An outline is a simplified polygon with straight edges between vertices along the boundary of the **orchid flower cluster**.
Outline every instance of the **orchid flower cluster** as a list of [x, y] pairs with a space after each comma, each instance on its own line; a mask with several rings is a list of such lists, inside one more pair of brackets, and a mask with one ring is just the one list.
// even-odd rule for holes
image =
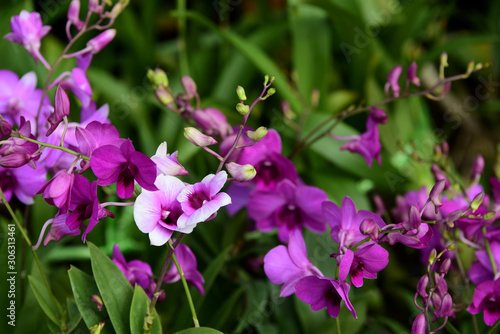
[[[483, 313], [485, 325], [497, 325], [500, 318], [500, 285], [498, 269], [500, 265], [500, 233], [494, 223], [500, 213], [500, 179], [492, 177], [493, 200], [489, 197], [479, 183], [484, 167], [484, 158], [477, 157], [468, 185], [460, 183], [451, 170], [446, 143], [436, 146], [430, 166], [436, 180], [430, 191], [425, 187], [398, 197], [392, 213], [394, 223], [382, 218], [385, 208], [381, 205], [376, 212], [358, 209], [351, 197], [344, 197], [340, 206], [330, 200], [326, 191], [303, 182], [291, 158], [284, 155], [281, 135], [275, 130], [263, 127], [251, 128], [247, 122], [255, 105], [275, 94], [274, 77], [265, 75], [261, 93], [252, 103], [248, 103], [245, 89], [238, 85], [236, 92], [239, 101], [235, 108], [243, 119], [237, 127], [230, 124], [222, 111], [210, 107], [202, 108], [196, 82], [188, 76], [181, 77], [182, 92], [175, 95], [165, 72], [160, 69], [149, 70], [147, 76], [160, 103], [183, 118], [189, 126], [184, 129], [185, 138], [214, 157], [218, 163], [217, 170], [192, 185], [181, 180], [189, 171], [178, 161], [177, 152], [169, 154], [166, 142], [161, 143], [152, 157], [136, 150], [131, 139], [122, 138], [117, 128], [110, 123], [108, 104], [97, 107], [86, 72], [94, 58], [118, 33], [110, 27], [128, 2], [123, 0], [108, 8], [108, 1], [90, 0], [83, 21], [79, 0], [72, 0], [67, 15], [66, 33], [68, 44], [59, 58], [51, 65], [41, 53], [41, 41], [52, 28], [43, 25], [39, 13], [23, 11], [11, 19], [11, 32], [5, 38], [24, 47], [36, 63], [40, 62], [48, 72], [48, 78], [42, 89], [37, 88], [38, 79], [33, 71], [20, 77], [9, 70], [0, 70], [0, 194], [5, 207], [15, 197], [25, 205], [33, 204], [35, 195], [41, 195], [48, 204], [57, 208], [57, 214], [45, 223], [33, 251], [67, 236], [81, 236], [83, 242], [102, 219], [115, 217], [110, 207], [133, 206], [133, 217], [138, 229], [149, 236], [150, 246], [169, 246], [166, 260], [160, 275], [154, 275], [150, 264], [139, 260], [126, 260], [116, 243], [111, 260], [132, 286], [140, 287], [150, 299], [144, 327], [150, 331], [155, 303], [167, 298], [161, 285], [182, 281], [185, 285], [195, 326], [199, 326], [186, 282], [194, 286], [203, 296], [205, 280], [198, 270], [195, 254], [180, 240], [198, 226], [215, 218], [223, 206], [232, 217], [243, 208], [254, 225], [250, 228], [266, 233], [276, 231], [280, 244], [268, 251], [263, 260], [264, 273], [273, 284], [281, 285], [280, 298], [294, 294], [314, 311], [326, 308], [329, 316], [338, 318], [342, 303], [357, 318], [355, 306], [349, 299], [351, 288], [362, 288], [365, 279], [374, 279], [389, 263], [389, 247], [397, 243], [421, 250], [426, 272], [418, 281], [414, 301], [419, 312], [413, 322], [412, 333], [432, 333], [444, 328], [457, 312], [465, 310], [471, 314]], [[398, 65], [389, 73], [385, 87], [386, 99], [372, 105], [353, 107], [333, 116], [299, 141], [292, 157], [322, 137], [348, 142], [340, 149], [360, 154], [371, 168], [374, 159], [382, 165], [379, 127], [387, 122], [387, 113], [380, 107], [395, 100], [413, 96], [425, 96], [431, 99], [441, 99], [450, 90], [452, 81], [464, 79], [485, 65], [471, 63], [465, 74], [444, 77], [447, 55], [442, 53], [439, 82], [427, 89], [411, 93], [410, 86], [420, 87], [416, 62], [408, 67], [403, 93], [398, 82], [404, 69]], [[334, 278], [324, 275], [308, 257], [303, 228], [315, 233], [328, 233], [337, 250], [330, 255], [335, 272]], [[365, 133], [346, 137], [335, 135], [335, 126], [348, 117], [367, 112]], [[451, 294], [447, 278], [456, 272], [467, 287], [470, 282], [476, 286], [471, 301]], [[467, 272], [460, 259], [459, 246], [474, 248], [476, 260]], [[54, 71], [60, 61], [73, 58], [77, 66], [53, 79]], [[76, 41], [85, 38], [93, 30], [100, 31], [80, 50], [72, 50]], [[118, 202], [103, 202], [103, 189], [124, 201]], [[71, 105], [68, 93], [77, 101], [78, 106]], [[222, 191], [228, 182], [227, 192]]]

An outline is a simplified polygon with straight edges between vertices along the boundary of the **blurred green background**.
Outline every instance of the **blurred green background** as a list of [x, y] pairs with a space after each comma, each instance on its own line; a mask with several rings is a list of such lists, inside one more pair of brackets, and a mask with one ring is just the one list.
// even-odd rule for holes
[[[436, 82], [440, 53], [448, 52], [447, 76], [465, 73], [468, 61], [493, 62], [493, 66], [453, 85], [448, 97], [438, 102], [415, 97], [384, 106], [389, 116], [388, 123], [380, 127], [383, 165], [369, 168], [361, 157], [338, 149], [342, 143], [324, 138], [294, 159], [300, 175], [307, 184], [322, 187], [336, 204], [345, 196], [351, 196], [360, 209], [372, 209], [372, 195], [380, 194], [390, 209], [396, 195], [433, 183], [428, 164], [415, 162], [398, 148], [399, 141], [409, 150], [413, 141], [420, 156], [431, 157], [433, 145], [447, 139], [450, 145], [450, 154], [458, 172], [467, 177], [476, 155], [481, 154], [487, 159], [484, 180], [494, 174], [500, 130], [499, 71], [500, 1], [376, 0], [245, 1], [241, 0], [187, 1], [133, 0], [116, 21], [117, 36], [110, 45], [94, 57], [88, 75], [97, 105], [110, 104], [110, 119], [124, 137], [131, 137], [136, 148], [151, 156], [161, 142], [167, 141], [170, 153], [179, 149], [179, 160], [191, 173], [183, 181], [194, 182], [217, 169], [217, 161], [184, 139], [182, 119], [157, 103], [146, 78], [146, 69], [160, 67], [166, 71], [174, 93], [181, 93], [180, 76], [189, 74], [197, 83], [202, 105], [221, 109], [233, 125], [239, 124], [240, 118], [234, 107], [238, 101], [235, 91], [237, 84], [244, 87], [250, 101], [260, 94], [264, 74], [275, 75], [277, 94], [257, 106], [248, 123], [254, 127], [262, 125], [279, 130], [284, 142], [283, 154], [290, 154], [296, 144], [312, 127], [353, 104], [372, 104], [384, 98], [383, 89], [389, 70], [399, 63], [405, 68], [414, 60], [424, 88]], [[185, 239], [198, 257], [199, 266], [207, 282], [205, 299], [193, 290], [201, 323], [228, 332], [261, 333], [336, 333], [334, 319], [329, 319], [324, 311], [311, 313], [309, 306], [292, 297], [283, 300], [276, 297], [279, 289], [267, 280], [259, 264], [263, 255], [276, 244], [276, 236], [257, 232], [243, 233], [252, 228], [243, 211], [231, 219], [223, 211], [215, 221], [200, 226]], [[360, 319], [356, 321], [341, 311], [343, 333], [409, 332], [415, 309], [412, 305], [414, 286], [424, 269], [418, 264], [418, 252], [403, 253], [402, 248], [394, 247], [390, 264], [376, 281], [366, 281], [364, 288], [350, 292]], [[159, 273], [166, 250], [149, 246], [147, 236], [140, 233], [134, 224], [131, 208], [115, 209], [116, 218], [102, 221], [87, 238], [109, 253], [117, 241], [128, 260], [139, 258], [152, 264], [154, 273]], [[56, 59], [66, 44], [64, 29], [69, 0], [28, 1], [4, 0], [0, 5], [0, 37], [10, 32], [10, 17], [23, 9], [40, 11], [44, 25], [52, 25], [52, 32], [42, 40], [42, 52], [50, 63]], [[79, 238], [67, 237], [42, 249], [39, 253], [62, 301], [70, 292], [66, 271], [71, 263], [90, 273], [87, 248]], [[191, 326], [184, 295], [179, 284], [166, 287], [167, 299], [157, 307], [165, 327], [176, 330]], [[0, 39], [0, 65], [21, 75], [34, 69], [42, 84], [46, 76], [45, 68], [38, 66], [22, 47]], [[327, 243], [329, 237], [307, 234], [310, 257], [325, 272], [331, 270], [331, 260], [315, 254], [335, 251], [335, 246]], [[24, 334], [46, 322], [35, 304], [27, 284], [23, 284], [22, 302], [27, 306], [18, 316], [36, 319], [15, 329]], [[40, 198], [26, 214], [31, 238], [36, 240], [42, 224], [55, 213]], [[366, 116], [358, 114], [336, 129], [340, 135], [364, 132]], [[295, 116], [292, 122], [283, 118], [281, 102], [288, 101]], [[69, 70], [75, 65], [72, 59], [58, 66], [57, 73]], [[29, 274], [30, 256], [23, 253], [23, 266]], [[84, 38], [73, 49], [83, 48], [88, 39]], [[26, 208], [16, 202], [16, 207], [24, 213]]]

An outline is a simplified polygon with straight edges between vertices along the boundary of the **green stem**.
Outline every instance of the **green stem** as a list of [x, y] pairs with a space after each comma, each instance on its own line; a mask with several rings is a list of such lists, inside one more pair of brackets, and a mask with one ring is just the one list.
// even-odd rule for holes
[[341, 330], [339, 317], [336, 318], [337, 333], [340, 334], [341, 334]]
[[487, 334], [493, 334], [498, 326], [500, 325], [500, 319], [498, 320], [497, 321], [488, 332]]
[[21, 138], [27, 141], [40, 145], [42, 148], [47, 147], [60, 150], [73, 155], [81, 158], [85, 160], [90, 161], [90, 158], [86, 156], [67, 148], [63, 146], [59, 146], [42, 142], [32, 139], [21, 134], [19, 134], [15, 137]]
[[[488, 238], [484, 238], [485, 246], [487, 252], [492, 266], [493, 272], [495, 276], [496, 277], [498, 270], [496, 266], [496, 262], [493, 254], [492, 253]], [[482, 228], [482, 231], [485, 236], [486, 233], [486, 226], [485, 224]]]
[[24, 238], [29, 247], [32, 251], [34, 259], [41, 274], [45, 285], [49, 293], [50, 298], [54, 306], [56, 312], [57, 320], [58, 318], [60, 328], [62, 329], [61, 316], [56, 300], [51, 290], [50, 285], [39, 258], [36, 252], [32, 248], [32, 244], [30, 239], [17, 217], [12, 208], [6, 199], [3, 192], [0, 187], [0, 198], [3, 203], [7, 209]]
[[[199, 323], [194, 306], [188, 285], [181, 267], [178, 262], [177, 257], [176, 259], [175, 253], [172, 253], [172, 259], [180, 275], [184, 289], [186, 294], [193, 319], [194, 325], [196, 327], [200, 327]], [[174, 250], [172, 241], [170, 239], [169, 242], [169, 246], [170, 246], [172, 250]]]

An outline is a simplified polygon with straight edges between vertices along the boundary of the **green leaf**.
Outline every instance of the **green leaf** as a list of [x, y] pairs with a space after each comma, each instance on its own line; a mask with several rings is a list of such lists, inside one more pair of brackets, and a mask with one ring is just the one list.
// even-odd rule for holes
[[[108, 318], [108, 316], [105, 306], [100, 312], [95, 304], [91, 299], [91, 295], [100, 295], [98, 288], [94, 279], [76, 267], [71, 266], [68, 273], [76, 305], [88, 329], [94, 326]], [[105, 325], [101, 333], [109, 333], [110, 326]]]
[[[49, 319], [56, 324], [60, 324], [56, 316], [57, 312], [54, 305], [51, 301], [50, 295], [45, 285], [37, 280], [33, 276], [29, 275], [28, 278], [30, 285], [39, 304], [42, 309]], [[57, 307], [59, 310], [59, 314], [62, 311], [61, 306], [57, 303]]]
[[[132, 302], [130, 310], [130, 328], [132, 334], [142, 334], [144, 331], [144, 324], [146, 315], [151, 302], [149, 298], [144, 291], [141, 286], [135, 285], [134, 292]], [[153, 310], [153, 317], [154, 317], [150, 333], [162, 333], [161, 324], [158, 317], [156, 310]]]
[[68, 322], [67, 326], [68, 328], [68, 332], [72, 332], [77, 327], [80, 322], [82, 318], [82, 317], [76, 304], [75, 301], [72, 300], [68, 298], [67, 297], [66, 301], [68, 316]]
[[114, 328], [117, 333], [129, 333], [129, 312], [133, 294], [133, 288], [123, 274], [108, 256], [100, 250], [97, 246], [90, 242], [87, 242], [89, 248], [93, 273], [100, 293]]
[[184, 330], [180, 331], [174, 334], [218, 334], [223, 333], [219, 331], [211, 328], [205, 327], [198, 327], [196, 328], [191, 328]]

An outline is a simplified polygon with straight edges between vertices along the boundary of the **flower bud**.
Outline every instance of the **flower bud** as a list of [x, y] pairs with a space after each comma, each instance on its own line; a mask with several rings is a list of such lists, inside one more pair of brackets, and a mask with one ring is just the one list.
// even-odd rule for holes
[[0, 166], [7, 168], [15, 168], [20, 167], [26, 164], [31, 161], [31, 157], [30, 154], [26, 153], [14, 153], [3, 157], [0, 160]]
[[109, 14], [109, 17], [113, 19], [116, 19], [123, 10], [124, 10], [126, 6], [127, 5], [122, 2], [117, 2], [119, 3], [116, 3]]
[[408, 231], [414, 230], [419, 228], [421, 224], [421, 219], [419, 210], [414, 206], [411, 206], [409, 217], [408, 221], [403, 222], [402, 225], [405, 230]]
[[96, 305], [99, 311], [101, 311], [103, 307], [103, 302], [100, 296], [93, 294], [92, 296], [91, 294], [91, 299]]
[[267, 91], [267, 95], [270, 96], [274, 95], [276, 93], [276, 89], [273, 87], [271, 88]]
[[264, 78], [265, 82], [264, 80], [264, 85], [267, 85], [269, 81], [269, 76], [267, 73]]
[[174, 98], [170, 92], [162, 88], [159, 88], [155, 89], [155, 95], [158, 101], [164, 106], [166, 106], [174, 102]]
[[449, 145], [445, 140], [443, 143], [442, 141], [441, 148], [444, 155], [448, 155], [449, 151]]
[[236, 110], [237, 110], [239, 114], [244, 115], [248, 114], [250, 110], [249, 111], [249, 106], [242, 103], [238, 103], [236, 106]]
[[188, 76], [182, 76], [181, 79], [181, 83], [183, 87], [189, 98], [191, 98], [197, 95], [197, 88], [196, 84], [192, 78]]
[[91, 54], [95, 54], [99, 52], [114, 38], [116, 34], [116, 30], [114, 29], [108, 29], [92, 39], [87, 43], [87, 47], [91, 48]]
[[434, 204], [435, 208], [435, 213], [437, 214], [438, 213], [438, 209], [443, 205], [440, 198], [441, 198], [442, 193], [444, 190], [446, 181], [445, 179], [441, 179], [434, 185], [430, 192], [429, 197], [430, 201]]
[[79, 32], [83, 26], [84, 23], [80, 20], [79, 16], [80, 10], [80, 0], [72, 0], [69, 7], [67, 15], [68, 21], [70, 21], [76, 27]]
[[437, 251], [434, 247], [434, 249], [432, 249], [429, 255], [428, 261], [430, 265], [434, 264], [435, 261], [437, 256]]
[[238, 86], [236, 91], [239, 99], [242, 101], [246, 101], [247, 99], [245, 91], [243, 87], [242, 86]]
[[444, 220], [445, 220], [446, 223], [451, 223], [455, 221], [461, 217], [464, 212], [463, 210], [455, 210], [446, 216]]
[[89, 11], [92, 12], [99, 14], [101, 14], [103, 10], [103, 6], [100, 6], [99, 4], [100, 0], [89, 0], [88, 7]]
[[420, 86], [420, 81], [418, 77], [416, 75], [417, 70], [417, 66], [416, 62], [412, 62], [408, 68], [407, 73], [407, 80], [411, 83], [418, 87]]
[[[442, 180], [446, 180], [445, 181], [444, 189], [448, 189], [450, 186], [450, 182], [446, 176], [446, 175], [440, 168], [437, 164], [433, 164], [431, 167], [431, 171], [434, 175], [434, 177], [436, 181], [436, 183]], [[435, 189], [438, 190], [440, 189]]]
[[450, 316], [450, 315], [452, 312], [452, 308], [453, 304], [451, 295], [448, 292], [442, 299], [441, 306], [438, 313], [439, 317]]
[[8, 138], [9, 138], [12, 132], [12, 125], [8, 122], [4, 120], [0, 119], [0, 140], [4, 140]]
[[494, 211], [490, 211], [485, 214], [484, 213], [483, 219], [485, 220], [489, 220], [493, 219], [496, 215], [496, 212]]
[[228, 171], [235, 180], [241, 182], [246, 182], [251, 180], [255, 177], [256, 173], [255, 167], [249, 164], [241, 165], [234, 162], [230, 162], [226, 164], [226, 167]]
[[213, 138], [209, 136], [205, 135], [195, 128], [193, 127], [186, 127], [184, 130], [184, 135], [186, 139], [187, 139], [195, 145], [200, 147], [204, 147], [212, 145], [217, 144], [217, 141]]
[[63, 119], [69, 115], [70, 111], [70, 104], [68, 96], [65, 91], [61, 86], [58, 86], [55, 96], [54, 111], [47, 119], [47, 120], [51, 125], [46, 134], [47, 137], [54, 132], [58, 126], [63, 120]]
[[450, 66], [448, 64], [448, 56], [446, 52], [443, 52], [440, 57], [440, 62], [441, 66], [446, 67]]
[[434, 309], [439, 310], [441, 308], [442, 302], [442, 298], [437, 293], [433, 293], [431, 297], [431, 303]]
[[359, 228], [361, 233], [368, 236], [373, 240], [378, 240], [379, 227], [377, 223], [372, 219], [367, 218], [369, 219], [364, 219], [361, 223]]
[[370, 109], [370, 113], [369, 115], [376, 123], [381, 124], [385, 124], [387, 121], [387, 113], [382, 109], [377, 108], [373, 106]]
[[468, 78], [473, 71], [474, 71], [475, 65], [474, 61], [472, 59], [468, 64], [466, 73], [461, 77], [466, 78]]
[[414, 320], [412, 325], [411, 334], [424, 334], [427, 332], [427, 328], [426, 319], [423, 313], [421, 313], [417, 315], [417, 316]]
[[246, 134], [249, 138], [255, 141], [259, 141], [266, 136], [268, 131], [266, 127], [261, 126], [254, 131], [247, 131]]
[[147, 73], [147, 77], [154, 88], [156, 88], [160, 87], [165, 88], [169, 86], [169, 83], [168, 78], [166, 74], [162, 69], [156, 68], [154, 71], [150, 69], [148, 69]]
[[423, 275], [419, 280], [417, 286], [417, 293], [423, 298], [427, 298], [428, 296], [427, 292], [427, 288], [429, 281], [429, 279], [427, 275]]
[[471, 180], [479, 180], [479, 179], [483, 172], [485, 164], [484, 158], [480, 155], [478, 155], [475, 160], [472, 169], [471, 174], [470, 176]]
[[446, 258], [442, 263], [439, 269], [439, 273], [442, 274], [447, 274], [451, 266], [451, 260], [450, 258]]
[[482, 203], [485, 197], [485, 195], [484, 191], [476, 195], [471, 203], [470, 207], [474, 213], [479, 207]]
[[402, 72], [402, 68], [401, 65], [397, 65], [390, 71], [387, 78], [387, 82], [385, 86], [386, 95], [389, 96], [389, 88], [392, 90], [394, 97], [399, 97], [400, 89], [399, 82], [398, 84], [399, 78]]

